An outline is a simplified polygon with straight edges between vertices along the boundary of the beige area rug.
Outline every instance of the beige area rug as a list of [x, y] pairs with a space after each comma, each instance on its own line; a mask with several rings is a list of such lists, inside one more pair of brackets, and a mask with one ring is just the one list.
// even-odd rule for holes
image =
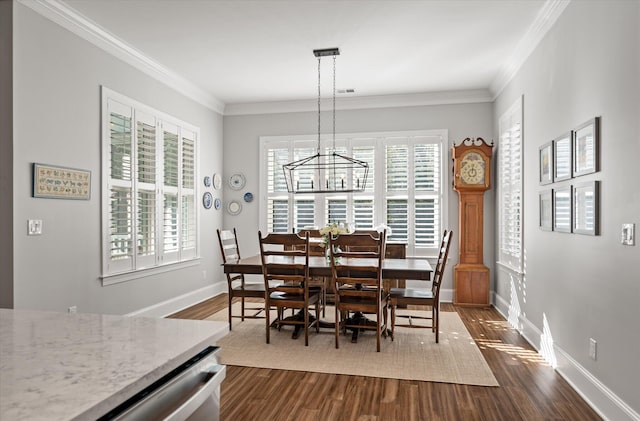
[[[340, 336], [340, 349], [335, 349], [334, 329], [321, 329], [318, 335], [313, 328], [309, 334], [309, 346], [305, 348], [303, 331], [296, 340], [291, 340], [292, 326], [286, 326], [279, 330], [271, 328], [271, 344], [265, 344], [265, 319], [233, 319], [233, 330], [218, 343], [221, 347], [220, 358], [222, 364], [240, 366], [388, 378], [487, 386], [499, 386], [486, 361], [456, 312], [441, 312], [441, 325], [440, 342], [436, 345], [434, 335], [430, 329], [415, 329], [396, 327], [395, 340], [382, 337], [381, 352], [376, 352], [375, 333], [371, 331], [361, 333], [357, 343], [351, 343], [351, 334]], [[208, 320], [227, 321], [227, 309], [209, 316]], [[328, 307], [324, 320], [333, 321], [334, 307]], [[234, 314], [239, 314], [239, 303], [234, 305]]]

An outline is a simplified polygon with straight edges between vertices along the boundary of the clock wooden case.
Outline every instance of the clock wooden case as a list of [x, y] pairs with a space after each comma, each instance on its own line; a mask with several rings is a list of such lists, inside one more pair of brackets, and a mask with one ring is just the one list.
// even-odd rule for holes
[[491, 163], [493, 144], [489, 144], [481, 138], [467, 138], [458, 145], [452, 148], [454, 178], [453, 186], [459, 195], [459, 262], [454, 268], [454, 304], [458, 305], [479, 306], [489, 306], [490, 269], [483, 264], [483, 226], [484, 192], [490, 188], [491, 176]]

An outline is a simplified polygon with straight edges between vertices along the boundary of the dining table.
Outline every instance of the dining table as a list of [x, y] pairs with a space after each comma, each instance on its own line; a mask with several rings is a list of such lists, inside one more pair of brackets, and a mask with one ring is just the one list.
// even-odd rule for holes
[[[433, 270], [430, 264], [426, 258], [384, 258], [382, 264], [382, 279], [404, 279], [429, 281]], [[224, 269], [224, 273], [245, 274], [262, 274], [262, 262], [260, 254], [235, 260], [230, 260], [223, 264]], [[332, 278], [332, 273], [331, 264], [327, 258], [323, 256], [309, 256], [309, 276], [314, 277], [321, 277]], [[269, 258], [282, 259], [282, 263], [286, 263], [288, 259], [303, 259], [303, 257], [270, 256]], [[321, 322], [319, 327], [332, 328], [336, 327], [334, 323]], [[353, 330], [352, 342], [357, 341], [358, 329]], [[365, 317], [361, 317], [362, 323], [367, 323], [371, 322]], [[298, 328], [293, 333], [293, 338], [297, 338]]]
[[[433, 270], [430, 264], [426, 258], [408, 258], [404, 259], [394, 258], [384, 258], [382, 265], [382, 275], [383, 279], [405, 279], [429, 281]], [[261, 257], [259, 254], [248, 257], [229, 261], [224, 264], [224, 273], [262, 274], [262, 266]], [[309, 276], [332, 277], [331, 265], [327, 258], [323, 256], [309, 256]]]

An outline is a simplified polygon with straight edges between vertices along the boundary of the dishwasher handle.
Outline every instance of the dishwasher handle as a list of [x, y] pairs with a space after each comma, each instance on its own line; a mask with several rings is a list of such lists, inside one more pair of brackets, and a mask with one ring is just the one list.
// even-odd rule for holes
[[[209, 347], [154, 383], [98, 419], [98, 421], [125, 421], [145, 419], [179, 421], [186, 419], [211, 397], [218, 400], [217, 406], [219, 407], [219, 388], [226, 375], [226, 367], [217, 363], [216, 353], [219, 347]], [[217, 414], [210, 418], [217, 419]]]
[[226, 376], [226, 366], [219, 365], [215, 365], [211, 367], [214, 371], [209, 371], [210, 377], [201, 387], [197, 388], [191, 396], [187, 400], [164, 419], [164, 421], [182, 421], [184, 420], [198, 409], [208, 398], [217, 393], [217, 389], [222, 381]]

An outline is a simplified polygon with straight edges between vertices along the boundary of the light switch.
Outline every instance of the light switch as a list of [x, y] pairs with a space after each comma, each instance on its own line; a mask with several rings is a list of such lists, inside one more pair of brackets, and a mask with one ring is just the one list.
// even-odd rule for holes
[[633, 246], [635, 243], [635, 232], [634, 234], [635, 228], [635, 224], [633, 223], [623, 223], [622, 226], [622, 244], [625, 245], [629, 245]]
[[28, 235], [41, 235], [42, 233], [42, 220], [30, 220], [32, 219], [28, 220]]

